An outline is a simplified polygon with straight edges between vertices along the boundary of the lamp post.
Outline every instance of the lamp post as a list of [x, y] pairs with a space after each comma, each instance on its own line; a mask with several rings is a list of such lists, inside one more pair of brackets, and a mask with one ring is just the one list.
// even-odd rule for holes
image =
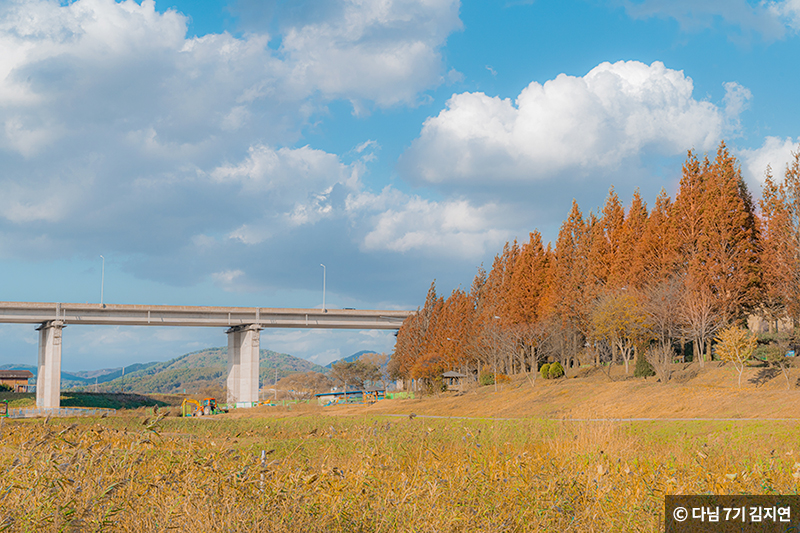
[[100, 255], [100, 256], [102, 260], [101, 279], [101, 306], [104, 307], [103, 299], [104, 285], [104, 265], [105, 259], [103, 255]]
[[323, 293], [322, 308], [323, 312], [326, 312], [325, 298], [326, 286], [326, 267], [323, 263], [319, 265], [323, 268]]

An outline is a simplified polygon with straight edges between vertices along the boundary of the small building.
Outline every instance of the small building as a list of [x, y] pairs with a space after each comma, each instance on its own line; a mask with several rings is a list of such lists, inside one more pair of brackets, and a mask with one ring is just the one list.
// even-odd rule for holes
[[462, 390], [464, 381], [468, 376], [454, 371], [449, 371], [442, 374], [443, 381], [446, 385], [448, 390]]
[[33, 376], [32, 372], [25, 370], [0, 370], [0, 384], [5, 385], [11, 388], [13, 392], [22, 392], [26, 393], [32, 391], [34, 386], [29, 385], [29, 381]]

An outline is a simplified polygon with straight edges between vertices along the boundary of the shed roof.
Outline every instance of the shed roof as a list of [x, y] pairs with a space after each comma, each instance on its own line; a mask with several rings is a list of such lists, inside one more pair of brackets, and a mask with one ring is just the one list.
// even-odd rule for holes
[[449, 371], [444, 373], [443, 373], [442, 377], [447, 378], [462, 378], [469, 377], [465, 375], [454, 371]]
[[25, 370], [0, 370], [0, 379], [29, 379], [33, 377], [32, 372]]

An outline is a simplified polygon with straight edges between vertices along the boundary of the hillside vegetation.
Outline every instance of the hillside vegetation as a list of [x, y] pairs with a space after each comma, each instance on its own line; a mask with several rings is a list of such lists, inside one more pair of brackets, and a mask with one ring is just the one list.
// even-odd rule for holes
[[[80, 373], [75, 373], [61, 372], [61, 382], [63, 388], [67, 388], [85, 385], [91, 381]], [[5, 364], [0, 366], [0, 370], [27, 370], [31, 372], [35, 378], [38, 372], [38, 367], [33, 365], [19, 364]]]
[[[112, 392], [161, 393], [194, 393], [207, 389], [224, 389], [227, 364], [227, 346], [196, 351], [165, 362], [143, 364], [131, 372], [131, 367], [126, 367], [124, 377], [119, 369], [110, 374], [113, 378], [102, 381], [98, 375], [98, 388], [103, 391]], [[260, 353], [260, 385], [274, 381], [276, 369], [279, 379], [294, 373], [314, 371], [324, 373], [328, 370], [311, 362], [290, 355], [262, 349]], [[88, 389], [93, 389], [95, 385], [88, 385]]]

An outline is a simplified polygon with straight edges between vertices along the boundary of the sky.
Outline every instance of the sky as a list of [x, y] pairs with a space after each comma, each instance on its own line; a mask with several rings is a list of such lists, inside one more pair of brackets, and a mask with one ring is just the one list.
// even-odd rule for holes
[[[0, 301], [99, 302], [102, 288], [104, 303], [321, 308], [324, 272], [327, 308], [417, 309], [434, 279], [440, 295], [470, 284], [480, 264], [488, 267], [504, 243], [537, 230], [553, 242], [574, 198], [585, 212], [601, 208], [612, 185], [626, 205], [637, 187], [650, 206], [663, 187], [673, 198], [687, 150], [713, 154], [722, 139], [730, 148], [756, 198], [768, 164], [778, 176], [799, 144], [800, 0], [481, 0], [0, 0]], [[217, 329], [72, 327], [63, 332], [63, 370], [88, 370], [170, 358], [195, 350], [227, 344], [224, 332]], [[261, 346], [324, 364], [363, 349], [392, 352], [394, 333], [377, 331], [263, 330]], [[32, 325], [0, 325], [0, 363], [36, 364], [38, 336]]]

